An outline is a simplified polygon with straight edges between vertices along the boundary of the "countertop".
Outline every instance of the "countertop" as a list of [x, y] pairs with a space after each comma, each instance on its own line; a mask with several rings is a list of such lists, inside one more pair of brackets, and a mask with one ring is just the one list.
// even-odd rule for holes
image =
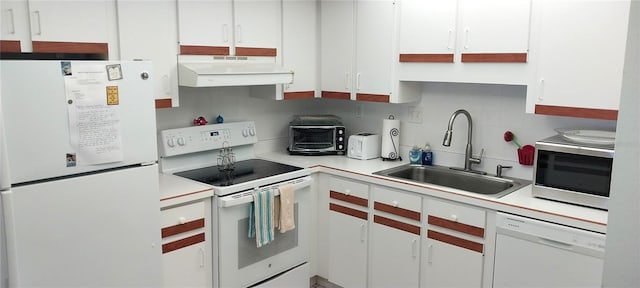
[[409, 163], [406, 159], [402, 161], [384, 161], [380, 158], [365, 160], [352, 159], [345, 156], [304, 156], [290, 155], [284, 151], [282, 152], [272, 152], [258, 155], [258, 158], [311, 169], [311, 172], [321, 172], [333, 175], [346, 177], [375, 184], [408, 191], [434, 197], [446, 199], [493, 210], [515, 214], [570, 226], [598, 232], [605, 234], [608, 212], [603, 210], [585, 207], [532, 197], [530, 184], [501, 198], [497, 198], [451, 188], [428, 184], [417, 183], [373, 174], [375, 172], [403, 165]]
[[160, 189], [160, 199], [161, 209], [209, 197], [214, 195], [212, 186], [181, 177], [168, 174], [160, 173], [159, 177]]

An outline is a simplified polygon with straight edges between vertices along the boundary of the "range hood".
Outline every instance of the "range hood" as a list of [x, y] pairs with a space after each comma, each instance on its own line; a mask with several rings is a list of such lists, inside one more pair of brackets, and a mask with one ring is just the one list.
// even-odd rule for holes
[[256, 85], [265, 85], [288, 84], [293, 82], [293, 71], [287, 69], [271, 61], [258, 60], [247, 57], [239, 57], [227, 56], [225, 57], [215, 57], [211, 60], [205, 61], [179, 60], [178, 76], [180, 86], [197, 87], [249, 86]]

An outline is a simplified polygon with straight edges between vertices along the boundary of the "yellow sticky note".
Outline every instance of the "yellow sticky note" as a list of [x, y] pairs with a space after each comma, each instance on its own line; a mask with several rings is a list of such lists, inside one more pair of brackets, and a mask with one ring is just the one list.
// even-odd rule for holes
[[107, 91], [107, 105], [119, 105], [119, 99], [118, 86], [108, 86], [106, 87]]

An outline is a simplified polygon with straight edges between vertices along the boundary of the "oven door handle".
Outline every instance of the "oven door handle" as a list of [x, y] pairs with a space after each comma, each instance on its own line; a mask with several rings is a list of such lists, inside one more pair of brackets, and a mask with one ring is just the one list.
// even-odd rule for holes
[[[257, 187], [254, 189], [227, 196], [220, 197], [218, 203], [218, 207], [230, 207], [244, 204], [253, 202], [253, 194], [254, 190], [259, 189], [271, 189], [276, 188], [283, 185], [289, 184], [293, 184], [296, 191], [311, 185], [313, 181], [309, 175], [304, 177], [288, 181], [282, 182], [267, 186], [261, 187]], [[275, 196], [279, 196], [279, 191], [275, 190]]]

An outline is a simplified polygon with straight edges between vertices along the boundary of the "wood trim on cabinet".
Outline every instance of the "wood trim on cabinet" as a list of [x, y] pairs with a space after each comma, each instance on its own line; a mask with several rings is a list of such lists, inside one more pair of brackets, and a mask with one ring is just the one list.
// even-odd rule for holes
[[382, 216], [376, 215], [374, 215], [374, 223], [376, 223], [387, 226], [393, 228], [408, 232], [416, 235], [420, 235], [420, 228], [421, 227], [410, 224], [391, 219]]
[[162, 246], [162, 252], [163, 254], [176, 250], [205, 241], [205, 236], [204, 232], [199, 234], [195, 235], [182, 239], [164, 244]]
[[32, 48], [34, 53], [71, 53], [102, 54], [108, 54], [108, 43], [96, 43], [74, 42], [64, 42], [42, 41], [32, 41]]
[[406, 63], [454, 63], [454, 54], [399, 54], [399, 62]]
[[334, 211], [340, 213], [358, 218], [365, 220], [368, 220], [368, 213], [363, 211], [358, 210], [347, 207], [333, 203], [329, 203], [329, 209], [330, 211]]
[[165, 108], [171, 108], [172, 106], [172, 99], [156, 99], [155, 102], [155, 107], [156, 109]]
[[0, 40], [0, 52], [11, 52], [20, 53], [21, 51], [21, 44], [19, 40]]
[[269, 56], [273, 57], [277, 56], [277, 49], [275, 48], [265, 48], [245, 47], [236, 47], [235, 50], [235, 55], [238, 56]]
[[560, 116], [576, 117], [597, 119], [610, 120], [617, 120], [618, 116], [618, 110], [600, 109], [587, 108], [567, 107], [560, 106], [540, 105], [535, 105], [535, 114], [551, 115]]
[[394, 206], [379, 202], [375, 201], [377, 202], [374, 202], [374, 209], [380, 211], [385, 212], [406, 218], [413, 220], [420, 221], [421, 217], [421, 213], [415, 211], [402, 208], [394, 207]]
[[230, 55], [230, 48], [225, 46], [209, 46], [187, 45], [180, 45], [180, 54], [183, 55]]
[[297, 92], [285, 92], [284, 95], [284, 100], [288, 100], [307, 99], [311, 99], [315, 97], [315, 92], [313, 91], [301, 91]]
[[476, 62], [477, 63], [527, 63], [527, 53], [463, 53], [462, 55], [461, 62], [472, 63]]
[[389, 95], [377, 94], [371, 94], [357, 93], [356, 96], [356, 100], [361, 101], [379, 102], [388, 103], [390, 102], [390, 97]]
[[483, 253], [483, 244], [468, 240], [446, 234], [431, 230], [427, 230], [427, 237], [438, 241], [450, 244], [456, 246], [471, 250], [476, 252]]
[[205, 227], [205, 219], [201, 218], [181, 224], [165, 227], [161, 229], [161, 234], [162, 238], [164, 238], [193, 230], [199, 229]]
[[456, 222], [446, 219], [430, 215], [428, 215], [428, 221], [427, 219], [428, 224], [437, 226], [453, 230], [475, 236], [484, 238], [484, 228], [474, 226], [462, 223]]
[[368, 199], [363, 198], [355, 196], [345, 194], [345, 193], [330, 190], [330, 198], [346, 202], [360, 206], [364, 207], [368, 207]]
[[346, 100], [350, 100], [350, 93], [346, 92], [340, 92], [326, 91], [322, 91], [321, 93], [321, 97], [324, 98], [337, 99]]

